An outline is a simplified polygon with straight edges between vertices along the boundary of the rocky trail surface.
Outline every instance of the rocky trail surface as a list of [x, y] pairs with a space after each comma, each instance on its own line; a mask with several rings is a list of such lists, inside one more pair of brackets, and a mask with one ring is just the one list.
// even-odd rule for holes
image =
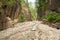
[[43, 24], [39, 21], [32, 21], [30, 22], [25, 22], [16, 24], [14, 28], [9, 28], [5, 30], [1, 31], [0, 32], [0, 40], [60, 40], [60, 29], [58, 30], [55, 28], [50, 27], [47, 25]]

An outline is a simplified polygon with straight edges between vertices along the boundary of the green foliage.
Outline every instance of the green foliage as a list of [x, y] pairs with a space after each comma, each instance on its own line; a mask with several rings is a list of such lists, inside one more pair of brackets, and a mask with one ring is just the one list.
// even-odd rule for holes
[[15, 0], [0, 0], [0, 2], [1, 2], [6, 5], [8, 6], [12, 6], [14, 4]]
[[24, 22], [25, 21], [24, 14], [25, 13], [21, 12], [19, 18], [18, 17], [19, 21], [20, 22]]
[[45, 17], [46, 21], [51, 22], [60, 22], [60, 13], [52, 12], [51, 10], [51, 12], [47, 14], [50, 14]]
[[46, 1], [45, 3], [46, 0], [36, 0], [36, 4], [35, 2], [37, 8], [42, 8], [43, 12], [46, 5]]
[[23, 4], [21, 3], [25, 1], [23, 0], [9, 0], [7, 3], [8, 6], [11, 6], [15, 4], [13, 3], [17, 3], [18, 5], [21, 4]]
[[18, 3], [20, 4], [23, 3], [21, 2], [25, 0], [19, 0], [18, 1]]
[[31, 13], [31, 18], [32, 20], [36, 20], [37, 16], [37, 14], [35, 8], [29, 8], [29, 10]]
[[24, 3], [24, 0], [0, 0], [0, 2], [1, 2], [9, 7], [13, 6], [14, 4], [15, 3], [20, 4]]
[[1, 7], [0, 9], [0, 13], [4, 13], [4, 11]]
[[12, 6], [13, 5], [15, 0], [9, 0], [7, 3], [8, 6]]

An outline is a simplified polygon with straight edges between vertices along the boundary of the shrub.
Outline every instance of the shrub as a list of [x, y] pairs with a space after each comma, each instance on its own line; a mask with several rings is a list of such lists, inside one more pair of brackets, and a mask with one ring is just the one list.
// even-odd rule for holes
[[45, 16], [46, 21], [51, 22], [60, 22], [60, 13], [53, 12], [49, 12], [51, 13], [47, 13], [50, 15]]
[[19, 18], [18, 17], [19, 21], [20, 22], [24, 22], [25, 20], [23, 12], [21, 12]]

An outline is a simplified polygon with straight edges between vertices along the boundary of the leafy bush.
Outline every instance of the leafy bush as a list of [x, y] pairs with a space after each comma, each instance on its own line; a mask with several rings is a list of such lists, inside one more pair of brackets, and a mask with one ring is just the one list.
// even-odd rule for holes
[[1, 7], [0, 9], [0, 13], [4, 13], [4, 11]]
[[20, 22], [24, 22], [25, 20], [23, 12], [21, 12], [19, 18], [18, 17], [19, 21]]
[[15, 0], [9, 0], [8, 2], [8, 6], [12, 6], [13, 5]]
[[60, 13], [53, 12], [49, 12], [51, 13], [47, 13], [50, 15], [45, 16], [46, 21], [53, 22], [60, 22]]
[[9, 7], [13, 6], [16, 2], [16, 4], [21, 4], [23, 2], [24, 4], [24, 0], [0, 0], [0, 2], [4, 3], [3, 4], [8, 6]]

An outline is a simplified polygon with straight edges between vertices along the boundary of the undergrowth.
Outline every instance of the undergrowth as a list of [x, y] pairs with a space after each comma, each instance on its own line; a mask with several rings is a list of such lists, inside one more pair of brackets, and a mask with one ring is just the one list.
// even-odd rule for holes
[[45, 20], [49, 22], [60, 22], [60, 13], [57, 13], [52, 11], [48, 11], [48, 15], [45, 16]]

